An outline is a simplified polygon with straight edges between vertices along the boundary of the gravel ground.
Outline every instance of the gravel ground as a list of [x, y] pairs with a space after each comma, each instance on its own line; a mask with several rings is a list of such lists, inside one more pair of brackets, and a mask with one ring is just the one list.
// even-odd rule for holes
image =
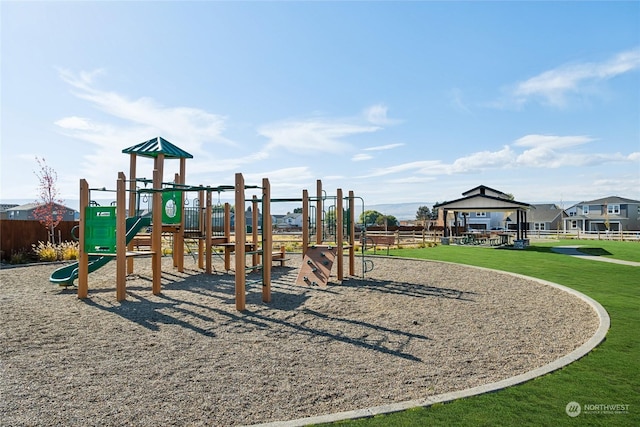
[[155, 297], [151, 292], [151, 259], [136, 259], [136, 274], [127, 278], [128, 299], [122, 303], [115, 302], [115, 261], [89, 275], [90, 298], [78, 301], [73, 288], [65, 290], [47, 282], [56, 265], [42, 265], [0, 270], [0, 341], [0, 409], [2, 426], [116, 425], [149, 426], [228, 426], [292, 419], [422, 398], [501, 380], [546, 364], [574, 350], [591, 337], [598, 326], [598, 316], [586, 303], [560, 290], [506, 274], [435, 262], [379, 258], [366, 280], [351, 278], [323, 289], [293, 286], [301, 260], [295, 255], [287, 267], [273, 269], [273, 302], [262, 304], [259, 283], [248, 286], [247, 311], [235, 312], [233, 276], [219, 272], [210, 276], [197, 269], [191, 258], [186, 258], [184, 274], [172, 269], [170, 257], [163, 259], [163, 293]]

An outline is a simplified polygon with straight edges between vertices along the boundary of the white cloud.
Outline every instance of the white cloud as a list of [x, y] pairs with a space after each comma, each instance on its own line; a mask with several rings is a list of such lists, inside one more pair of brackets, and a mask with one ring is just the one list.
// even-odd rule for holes
[[[147, 135], [140, 140], [136, 139], [134, 143], [141, 142], [149, 138], [149, 135], [156, 136], [161, 135], [169, 140], [180, 141], [179, 146], [192, 154], [200, 153], [202, 144], [206, 142], [229, 145], [233, 145], [232, 141], [223, 136], [225, 125], [226, 117], [195, 108], [187, 107], [166, 107], [161, 105], [152, 98], [145, 97], [133, 100], [114, 92], [104, 91], [96, 88], [94, 80], [96, 76], [105, 74], [103, 70], [98, 70], [91, 72], [80, 72], [77, 76], [66, 70], [59, 70], [60, 76], [63, 80], [75, 89], [74, 94], [79, 98], [87, 101], [100, 110], [114, 117], [126, 120], [128, 124], [121, 127], [121, 131], [128, 128], [135, 134], [142, 134]], [[105, 125], [93, 122], [90, 127], [78, 128], [82, 121], [88, 126], [92, 122], [88, 119], [74, 118], [64, 118], [55, 123], [66, 130], [97, 131], [94, 133], [103, 133]], [[96, 142], [86, 133], [77, 135], [81, 138], [90, 138], [90, 142]]]
[[364, 161], [369, 160], [373, 158], [371, 155], [363, 153], [358, 153], [360, 154], [357, 154], [352, 157], [352, 161], [356, 162], [359, 161]]
[[351, 146], [342, 139], [352, 135], [375, 132], [381, 128], [374, 126], [366, 126], [349, 123], [345, 121], [322, 119], [309, 119], [305, 120], [286, 121], [262, 126], [258, 131], [260, 135], [269, 139], [266, 150], [270, 151], [281, 149], [303, 155], [316, 155], [320, 152], [325, 153], [341, 153], [347, 151]]
[[408, 176], [408, 177], [393, 179], [386, 181], [391, 184], [421, 184], [431, 182], [436, 180], [438, 178], [430, 176], [431, 177], [423, 176]]
[[362, 150], [367, 151], [380, 151], [389, 150], [406, 145], [403, 143], [393, 143], [395, 144], [390, 144], [365, 148]]
[[570, 148], [588, 143], [596, 140], [587, 136], [564, 136], [542, 135], [527, 135], [515, 141], [513, 145], [523, 147], [531, 147], [518, 155], [516, 161], [521, 166], [539, 168], [550, 168], [592, 166], [612, 162], [626, 162], [632, 159], [633, 154], [626, 156], [619, 153], [589, 153], [569, 151]]
[[375, 104], [365, 109], [363, 114], [366, 120], [370, 123], [377, 125], [390, 125], [397, 124], [399, 121], [395, 119], [391, 119], [387, 117], [388, 107], [382, 104]]
[[411, 171], [415, 173], [427, 175], [431, 175], [446, 174], [446, 166], [439, 161], [424, 160], [422, 161], [418, 161], [405, 163], [384, 168], [379, 168], [375, 169], [369, 174], [361, 177], [364, 178], [376, 177]]
[[514, 143], [515, 146], [530, 147], [541, 147], [562, 148], [585, 144], [593, 141], [596, 139], [586, 136], [565, 136], [545, 135], [531, 134], [517, 139]]
[[76, 116], [71, 116], [59, 120], [53, 123], [56, 125], [64, 129], [73, 130], [83, 130], [83, 131], [96, 129], [95, 128], [90, 119], [80, 117]]
[[[384, 145], [365, 148], [364, 147], [363, 151], [369, 151], [367, 152], [376, 151], [382, 151], [391, 150], [402, 146], [406, 144], [402, 143], [395, 143], [391, 144]], [[367, 153], [359, 153], [352, 156], [352, 161], [362, 161], [369, 160], [374, 158], [373, 156]]]
[[451, 166], [451, 173], [467, 173], [478, 172], [485, 169], [500, 168], [510, 167], [516, 159], [516, 156], [509, 146], [504, 146], [502, 150], [492, 152], [490, 151], [485, 151], [473, 153], [471, 155], [459, 158], [454, 161]]
[[557, 107], [564, 107], [567, 102], [567, 97], [571, 94], [584, 92], [588, 86], [640, 68], [640, 48], [619, 53], [610, 59], [599, 63], [588, 62], [563, 65], [559, 67], [545, 72], [519, 83], [510, 91], [510, 95], [517, 104], [521, 105], [533, 99], [540, 99], [544, 103]]

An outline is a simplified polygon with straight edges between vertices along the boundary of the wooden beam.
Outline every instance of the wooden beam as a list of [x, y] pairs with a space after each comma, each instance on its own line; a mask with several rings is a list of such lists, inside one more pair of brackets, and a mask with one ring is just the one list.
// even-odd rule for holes
[[272, 257], [273, 238], [272, 233], [271, 201], [270, 184], [269, 180], [267, 178], [263, 178], [262, 183], [262, 210], [262, 239], [263, 261], [263, 274], [262, 297], [262, 301], [267, 303], [271, 301], [271, 279]]
[[[162, 257], [162, 194], [160, 191], [153, 193], [153, 203], [152, 252], [152, 294], [159, 295], [161, 291]], [[154, 169], [153, 174], [153, 188], [158, 190], [162, 188], [162, 172], [158, 169]], [[156, 166], [160, 166], [163, 162], [156, 162]]]
[[316, 192], [317, 196], [316, 205], [316, 244], [322, 244], [323, 240], [323, 229], [322, 225], [323, 213], [323, 200], [322, 185], [322, 181], [318, 179], [317, 182]]
[[78, 267], [78, 291], [77, 295], [80, 300], [88, 297], [88, 256], [85, 244], [86, 210], [89, 204], [89, 188], [88, 183], [85, 179], [81, 179], [79, 184], [80, 188], [80, 195], [79, 208], [80, 212], [79, 231], [79, 244]]
[[236, 310], [241, 311], [245, 311], [246, 299], [246, 273], [245, 268], [246, 264], [245, 253], [246, 234], [245, 201], [245, 188], [244, 179], [241, 173], [236, 173], [235, 178], [235, 288]]

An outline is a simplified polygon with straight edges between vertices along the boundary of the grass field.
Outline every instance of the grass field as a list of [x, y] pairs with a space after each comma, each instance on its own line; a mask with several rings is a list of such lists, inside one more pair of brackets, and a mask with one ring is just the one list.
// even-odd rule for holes
[[[527, 275], [558, 283], [577, 290], [600, 302], [611, 316], [611, 327], [605, 341], [586, 356], [562, 369], [523, 384], [496, 392], [423, 408], [417, 408], [403, 412], [337, 423], [342, 426], [515, 426], [640, 426], [640, 267], [636, 267], [574, 258], [552, 252], [550, 247], [561, 245], [582, 245], [581, 251], [594, 255], [640, 262], [640, 243], [608, 241], [578, 241], [572, 240], [535, 244], [525, 250], [505, 250], [477, 247], [443, 246], [419, 249], [400, 249], [391, 251], [394, 256], [446, 261], [485, 267]], [[570, 401], [582, 404], [582, 414], [570, 418], [564, 409]], [[596, 405], [625, 405], [623, 413], [597, 413], [607, 409]]]

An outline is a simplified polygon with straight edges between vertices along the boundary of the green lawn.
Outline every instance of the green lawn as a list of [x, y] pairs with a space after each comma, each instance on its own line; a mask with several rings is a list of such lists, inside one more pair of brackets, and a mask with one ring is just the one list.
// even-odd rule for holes
[[[630, 242], [569, 240], [533, 245], [525, 250], [507, 250], [476, 247], [442, 246], [419, 249], [401, 249], [392, 251], [393, 256], [409, 257], [462, 263], [524, 274], [558, 283], [577, 290], [600, 302], [611, 316], [611, 327], [605, 341], [587, 356], [560, 370], [520, 385], [496, 392], [423, 408], [418, 408], [393, 414], [337, 423], [350, 426], [507, 426], [514, 425], [537, 426], [640, 426], [640, 267], [579, 259], [553, 253], [550, 248], [557, 245], [582, 245], [585, 253], [633, 261], [640, 261], [640, 243]], [[607, 405], [618, 404], [629, 405], [627, 414], [605, 414], [583, 413], [574, 418], [567, 416], [565, 406], [572, 401], [585, 405]]]

